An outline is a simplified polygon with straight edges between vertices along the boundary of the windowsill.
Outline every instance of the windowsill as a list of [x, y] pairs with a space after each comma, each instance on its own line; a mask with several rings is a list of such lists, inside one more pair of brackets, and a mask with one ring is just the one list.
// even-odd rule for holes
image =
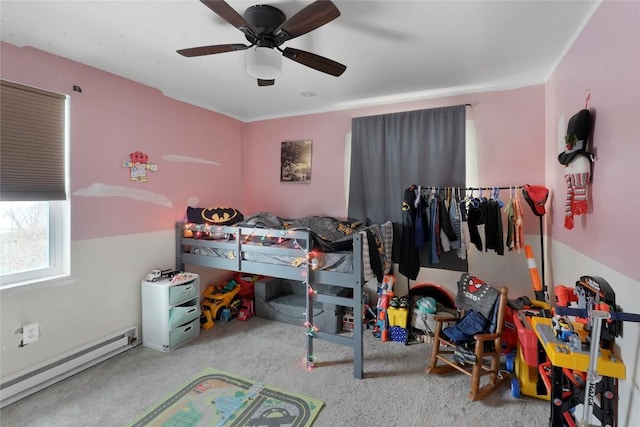
[[3, 285], [0, 285], [0, 292], [2, 292], [3, 296], [8, 296], [20, 293], [39, 289], [47, 287], [58, 286], [65, 286], [70, 285], [76, 282], [75, 278], [68, 274], [61, 275], [44, 278], [12, 283]]

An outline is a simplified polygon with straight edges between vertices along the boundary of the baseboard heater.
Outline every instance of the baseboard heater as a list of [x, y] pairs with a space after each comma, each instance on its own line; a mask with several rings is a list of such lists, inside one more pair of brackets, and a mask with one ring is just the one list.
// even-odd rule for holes
[[11, 376], [10, 378], [3, 378], [0, 387], [0, 407], [4, 407], [51, 385], [118, 354], [123, 352], [139, 344], [138, 331], [136, 326], [121, 332], [104, 338], [67, 353], [38, 367], [29, 369]]

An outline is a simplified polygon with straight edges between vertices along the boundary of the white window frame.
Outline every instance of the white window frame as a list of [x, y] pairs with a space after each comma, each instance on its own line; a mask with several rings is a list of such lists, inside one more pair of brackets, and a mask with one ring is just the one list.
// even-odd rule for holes
[[69, 171], [70, 151], [69, 137], [70, 133], [70, 100], [68, 95], [65, 102], [65, 182], [67, 199], [58, 201], [48, 201], [49, 207], [49, 267], [10, 274], [0, 275], [0, 290], [61, 279], [70, 276], [70, 175]]

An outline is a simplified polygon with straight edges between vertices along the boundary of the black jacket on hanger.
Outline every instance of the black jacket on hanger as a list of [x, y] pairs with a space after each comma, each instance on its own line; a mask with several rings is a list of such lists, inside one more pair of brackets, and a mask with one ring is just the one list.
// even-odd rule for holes
[[402, 229], [400, 245], [399, 266], [399, 272], [411, 280], [416, 280], [420, 267], [419, 252], [415, 244], [415, 222], [416, 216], [415, 197], [415, 187], [413, 186], [404, 191], [402, 207]]

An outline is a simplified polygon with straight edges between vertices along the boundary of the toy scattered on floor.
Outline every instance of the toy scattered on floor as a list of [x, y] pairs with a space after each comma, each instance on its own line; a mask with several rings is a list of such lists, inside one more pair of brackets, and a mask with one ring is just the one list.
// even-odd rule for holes
[[206, 329], [213, 328], [215, 319], [222, 319], [223, 309], [228, 308], [230, 313], [224, 315], [224, 319], [230, 320], [231, 316], [238, 313], [239, 301], [237, 294], [241, 291], [241, 286], [233, 280], [229, 281], [217, 286], [209, 285], [203, 294], [203, 300], [201, 304], [202, 311], [201, 320], [201, 328]]
[[391, 341], [396, 342], [398, 342], [406, 344], [408, 343], [408, 332], [406, 328], [403, 328], [399, 326], [390, 326], [389, 329], [389, 335], [391, 339]]
[[344, 313], [343, 318], [342, 326], [342, 330], [348, 332], [353, 332], [354, 330], [354, 322], [353, 311], [349, 310]]
[[373, 332], [374, 336], [380, 337], [382, 341], [388, 341], [389, 337], [387, 311], [390, 300], [393, 296], [393, 287], [397, 279], [392, 275], [384, 275], [383, 281], [378, 290], [377, 319], [377, 325]]
[[[376, 329], [377, 321], [377, 314], [371, 307], [368, 303], [368, 297], [365, 292], [363, 295], [363, 305], [362, 316], [361, 320], [363, 324], [367, 329], [372, 328]], [[342, 331], [349, 332], [353, 332], [355, 328], [355, 318], [352, 310], [345, 310], [345, 311], [342, 317]]]
[[390, 302], [390, 306], [387, 310], [388, 314], [388, 321], [391, 341], [407, 344], [409, 336], [408, 331], [408, 326], [410, 307], [409, 298], [406, 296], [401, 297], [393, 296]]
[[377, 316], [376, 312], [374, 311], [368, 303], [364, 303], [364, 309], [363, 318], [367, 329], [371, 328], [374, 329], [376, 328]]
[[220, 316], [220, 320], [225, 322], [229, 322], [230, 321], [232, 317], [231, 310], [229, 307], [223, 307]]
[[408, 321], [410, 306], [410, 299], [406, 296], [399, 297], [393, 293], [393, 286], [396, 281], [395, 277], [391, 275], [386, 275], [379, 290], [379, 296], [377, 310], [377, 322], [372, 335], [381, 338], [382, 341], [393, 341], [408, 344]]
[[246, 321], [255, 316], [254, 301], [250, 299], [241, 299], [241, 306], [238, 315], [238, 320], [242, 321]]

